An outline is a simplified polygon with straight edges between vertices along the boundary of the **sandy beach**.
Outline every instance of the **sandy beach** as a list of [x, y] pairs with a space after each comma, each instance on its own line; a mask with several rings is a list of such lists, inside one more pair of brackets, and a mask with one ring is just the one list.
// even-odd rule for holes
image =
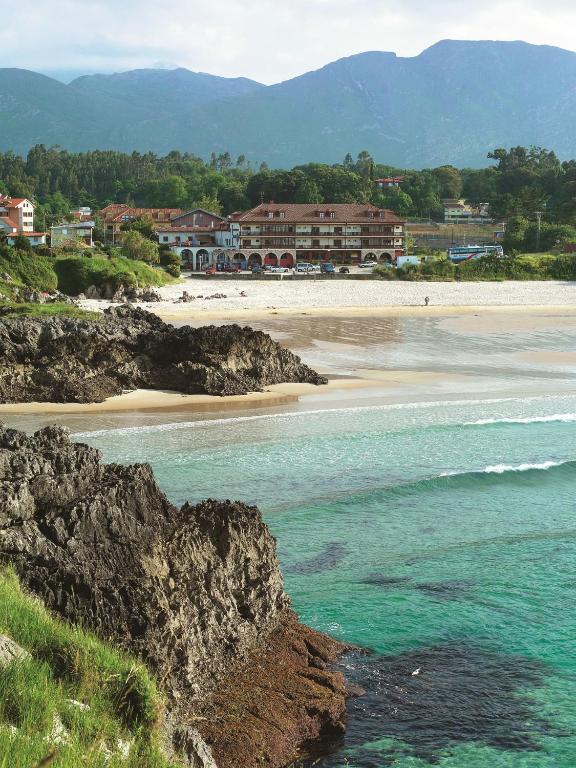
[[[208, 281], [192, 280], [160, 289], [163, 301], [140, 305], [176, 325], [239, 322], [267, 332], [330, 380], [327, 386], [284, 384], [269, 386], [265, 391], [230, 397], [135, 390], [95, 404], [30, 403], [0, 405], [0, 417], [7, 419], [26, 414], [41, 417], [143, 413], [203, 414], [234, 410], [297, 407], [300, 402], [319, 408], [341, 401], [413, 402], [440, 397], [482, 396], [482, 392], [514, 394], [519, 386], [501, 375], [512, 365], [523, 367], [523, 388], [537, 394], [550, 385], [542, 377], [553, 371], [557, 391], [571, 390], [576, 356], [562, 345], [559, 334], [576, 332], [576, 283], [556, 282], [456, 283], [394, 283], [370, 281], [253, 281], [236, 282], [216, 279]], [[198, 297], [191, 303], [174, 303], [184, 289]], [[110, 304], [99, 301], [83, 301], [85, 308], [101, 310]], [[502, 354], [496, 354], [495, 342], [509, 350]], [[225, 294], [226, 298], [209, 299], [215, 293]], [[424, 296], [430, 296], [431, 306], [424, 306]], [[559, 346], [547, 348], [558, 337]], [[480, 359], [487, 349], [490, 356]], [[474, 350], [480, 338], [482, 346]]]
[[[471, 313], [481, 308], [484, 312], [537, 310], [541, 308], [576, 312], [576, 282], [547, 281], [537, 282], [518, 281], [453, 283], [447, 282], [401, 282], [345, 280], [245, 280], [221, 279], [214, 277], [207, 280], [188, 278], [179, 283], [158, 289], [163, 301], [138, 305], [159, 315], [168, 321], [191, 318], [217, 319], [222, 317], [239, 318], [259, 317], [269, 314], [298, 314], [304, 312], [321, 315], [434, 314]], [[80, 303], [86, 309], [97, 311], [111, 304], [95, 300], [85, 300]], [[195, 299], [188, 303], [175, 303], [185, 290]], [[226, 298], [209, 298], [216, 294], [222, 295]], [[425, 297], [429, 297], [429, 306], [425, 307]]]

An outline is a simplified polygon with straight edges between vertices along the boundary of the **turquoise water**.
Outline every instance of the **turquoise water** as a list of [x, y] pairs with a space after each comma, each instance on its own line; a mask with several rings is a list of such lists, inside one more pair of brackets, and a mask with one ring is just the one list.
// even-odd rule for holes
[[372, 651], [371, 655], [352, 653], [341, 662], [345, 673], [367, 693], [350, 703], [347, 739], [319, 762], [320, 766], [477, 768], [574, 768], [576, 764], [576, 501], [576, 396], [545, 396], [329, 409], [239, 416], [195, 422], [178, 422], [78, 433], [76, 438], [101, 448], [107, 460], [124, 462], [147, 461], [153, 465], [159, 483], [175, 503], [208, 497], [235, 498], [259, 504], [277, 540], [288, 592], [303, 622]]

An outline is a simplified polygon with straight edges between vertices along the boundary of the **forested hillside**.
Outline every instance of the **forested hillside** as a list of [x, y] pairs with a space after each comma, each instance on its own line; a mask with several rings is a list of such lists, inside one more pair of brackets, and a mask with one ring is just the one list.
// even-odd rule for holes
[[[549, 247], [567, 234], [556, 228], [576, 224], [576, 161], [560, 162], [554, 152], [537, 148], [500, 149], [490, 154], [485, 169], [462, 169], [446, 166], [420, 171], [405, 171], [382, 164], [363, 151], [354, 159], [349, 155], [333, 166], [311, 163], [288, 170], [252, 169], [243, 156], [232, 158], [229, 153], [214, 155], [208, 164], [194, 155], [172, 152], [164, 157], [148, 154], [103, 151], [75, 154], [38, 145], [23, 158], [10, 153], [0, 154], [0, 192], [31, 198], [38, 202], [37, 223], [40, 228], [67, 214], [73, 206], [88, 205], [96, 210], [110, 202], [123, 202], [146, 206], [189, 208], [199, 206], [225, 214], [257, 205], [262, 199], [283, 202], [322, 203], [370, 202], [393, 210], [401, 216], [443, 219], [442, 199], [463, 197], [472, 202], [489, 202], [493, 219], [508, 222], [508, 236], [524, 238], [527, 231], [534, 231], [536, 211], [543, 211], [542, 246]], [[391, 173], [404, 175], [404, 180], [399, 188], [379, 190], [374, 180]]]

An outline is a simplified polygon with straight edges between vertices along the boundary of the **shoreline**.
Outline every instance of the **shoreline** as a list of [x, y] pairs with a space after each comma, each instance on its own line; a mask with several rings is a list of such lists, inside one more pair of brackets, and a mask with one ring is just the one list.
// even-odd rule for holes
[[335, 394], [340, 393], [345, 397], [347, 392], [362, 390], [393, 390], [399, 387], [437, 383], [446, 380], [446, 374], [422, 371], [358, 369], [360, 376], [334, 376], [324, 385], [289, 383], [269, 385], [265, 391], [223, 397], [203, 394], [188, 395], [177, 392], [139, 389], [109, 398], [100, 403], [53, 403], [41, 402], [0, 404], [0, 420], [3, 415], [79, 414], [133, 413], [137, 412], [150, 413], [170, 413], [186, 411], [195, 412], [213, 412], [289, 405], [298, 402], [302, 396], [316, 396], [319, 403], [330, 402]]
[[368, 306], [314, 307], [307, 308], [293, 307], [258, 309], [259, 308], [220, 310], [185, 310], [178, 312], [160, 309], [154, 312], [154, 305], [139, 306], [157, 315], [166, 322], [189, 320], [233, 320], [242, 318], [258, 320], [269, 317], [315, 316], [320, 317], [329, 317], [412, 316], [445, 316], [518, 313], [547, 313], [576, 314], [576, 305], [439, 305], [435, 306], [413, 305], [383, 305], [378, 307]]

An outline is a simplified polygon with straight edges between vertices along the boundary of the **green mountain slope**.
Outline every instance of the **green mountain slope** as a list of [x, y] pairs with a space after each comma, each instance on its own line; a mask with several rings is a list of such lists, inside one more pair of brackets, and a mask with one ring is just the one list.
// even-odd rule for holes
[[554, 149], [561, 157], [575, 156], [576, 147], [572, 125], [576, 107], [576, 53], [547, 46], [535, 46], [520, 42], [474, 42], [442, 41], [415, 57], [401, 58], [392, 53], [370, 52], [345, 58], [286, 82], [267, 87], [246, 79], [227, 79], [183, 70], [139, 70], [122, 74], [79, 77], [68, 86], [50, 79], [20, 70], [0, 70], [0, 150], [24, 151], [35, 142], [58, 143], [70, 149], [107, 148], [165, 153], [175, 148], [203, 155], [226, 151], [284, 168], [308, 161], [338, 162], [347, 154], [367, 149], [382, 162], [405, 167], [420, 167], [451, 163], [462, 166], [483, 165], [487, 152], [496, 147], [530, 143]]
[[80, 77], [70, 83], [72, 88], [90, 96], [104, 97], [121, 100], [125, 103], [147, 110], [152, 118], [157, 112], [167, 113], [185, 113], [200, 104], [205, 104], [219, 99], [223, 100], [244, 95], [266, 87], [246, 78], [224, 78], [202, 73], [195, 73], [183, 68], [172, 70], [144, 69], [109, 75], [92, 75]]

